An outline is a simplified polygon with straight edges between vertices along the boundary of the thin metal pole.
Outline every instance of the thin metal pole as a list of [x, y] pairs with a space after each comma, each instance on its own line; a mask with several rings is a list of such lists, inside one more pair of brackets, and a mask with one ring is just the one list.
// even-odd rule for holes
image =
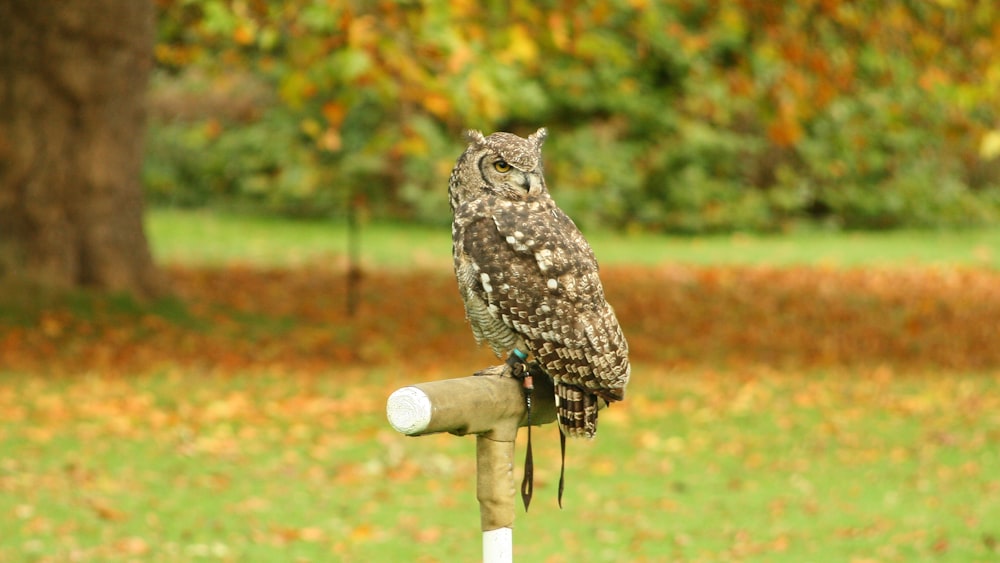
[[350, 193], [347, 211], [347, 245], [348, 263], [346, 275], [346, 308], [348, 317], [354, 317], [357, 311], [359, 303], [360, 286], [362, 278], [360, 259], [360, 226], [358, 217], [360, 204], [353, 188]]

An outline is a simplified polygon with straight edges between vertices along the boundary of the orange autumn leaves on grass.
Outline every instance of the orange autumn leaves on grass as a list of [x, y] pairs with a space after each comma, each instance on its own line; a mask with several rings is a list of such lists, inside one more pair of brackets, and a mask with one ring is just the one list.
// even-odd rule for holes
[[[408, 365], [416, 369], [470, 372], [495, 360], [486, 349], [476, 347], [466, 323], [452, 275], [436, 271], [372, 271], [361, 278], [361, 304], [355, 316], [347, 316], [344, 272], [319, 267], [291, 270], [232, 267], [216, 269], [173, 268], [169, 272], [181, 303], [168, 312], [155, 305], [147, 311], [123, 310], [110, 300], [95, 299], [84, 313], [68, 304], [50, 304], [28, 321], [0, 323], [0, 370], [67, 373], [90, 371], [126, 374], [171, 365], [226, 371], [253, 369], [336, 371], [343, 366]], [[931, 268], [868, 270], [806, 268], [671, 266], [655, 267], [611, 267], [603, 272], [608, 299], [615, 306], [637, 363], [658, 363], [666, 366], [762, 364], [788, 368], [889, 365], [904, 369], [988, 369], [1000, 366], [1000, 272]]]
[[1000, 366], [1000, 348], [994, 345], [1000, 333], [1000, 276], [996, 272], [953, 269], [869, 269], [709, 267], [705, 268], [669, 267], [641, 273], [614, 269], [606, 275], [612, 301], [624, 318], [630, 339], [640, 361], [669, 359], [685, 363], [715, 361], [758, 363], [801, 367], [843, 365], [887, 364], [905, 368], [979, 369]]

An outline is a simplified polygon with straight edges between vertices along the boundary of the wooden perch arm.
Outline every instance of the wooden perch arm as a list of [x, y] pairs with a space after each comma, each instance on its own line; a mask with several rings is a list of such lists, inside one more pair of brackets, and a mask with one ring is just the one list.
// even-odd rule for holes
[[[394, 429], [408, 436], [416, 436], [445, 432], [457, 435], [476, 434], [477, 468], [477, 496], [480, 508], [484, 563], [512, 563], [512, 529], [515, 515], [514, 446], [518, 428], [528, 424], [523, 381], [502, 375], [507, 365], [489, 367], [473, 376], [417, 384], [399, 389], [390, 395], [387, 402], [387, 417]], [[556, 416], [553, 384], [548, 376], [540, 373], [533, 376], [531, 426], [555, 422]]]
[[[517, 428], [526, 424], [526, 412], [523, 387], [520, 380], [499, 375], [505, 366], [493, 366], [473, 376], [417, 384], [399, 389], [390, 396], [387, 403], [387, 415], [390, 423], [397, 431], [410, 436], [447, 432], [457, 435], [484, 434], [494, 440], [513, 441], [516, 436]], [[552, 382], [546, 377], [535, 376], [532, 398], [531, 425], [553, 423], [556, 417]]]
[[[422, 383], [398, 389], [387, 400], [387, 416], [390, 423], [397, 431], [410, 436], [447, 432], [457, 435], [477, 434], [477, 498], [480, 508], [484, 563], [510, 563], [512, 559], [512, 529], [515, 515], [514, 444], [519, 426], [527, 425], [527, 414], [522, 381], [502, 374], [506, 366], [500, 365], [485, 369], [474, 376]], [[531, 424], [536, 425], [554, 422], [556, 417], [553, 385], [548, 377], [542, 375], [533, 377]]]

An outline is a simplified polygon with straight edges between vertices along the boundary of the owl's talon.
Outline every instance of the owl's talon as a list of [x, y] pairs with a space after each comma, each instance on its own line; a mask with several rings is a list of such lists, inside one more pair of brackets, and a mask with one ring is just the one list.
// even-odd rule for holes
[[527, 356], [519, 350], [515, 349], [505, 362], [509, 372], [510, 377], [517, 379], [522, 380], [529, 374], [530, 369], [527, 363]]
[[509, 366], [504, 364], [502, 365], [491, 366], [475, 372], [474, 371], [473, 376], [498, 376], [502, 377], [509, 376]]

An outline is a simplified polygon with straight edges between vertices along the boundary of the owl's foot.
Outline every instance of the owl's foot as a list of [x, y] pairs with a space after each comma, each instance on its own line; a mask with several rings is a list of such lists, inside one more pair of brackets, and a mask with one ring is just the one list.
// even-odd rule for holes
[[528, 358], [528, 355], [515, 348], [505, 362], [509, 369], [509, 376], [521, 380], [530, 377], [530, 368], [527, 362]]
[[510, 377], [510, 367], [505, 364], [491, 366], [480, 370], [473, 373], [473, 376], [491, 376]]
[[511, 354], [504, 364], [487, 367], [478, 371], [473, 374], [475, 376], [493, 376], [508, 377], [523, 381], [527, 377], [531, 376], [532, 367], [528, 362], [530, 361], [527, 355], [515, 349]]

